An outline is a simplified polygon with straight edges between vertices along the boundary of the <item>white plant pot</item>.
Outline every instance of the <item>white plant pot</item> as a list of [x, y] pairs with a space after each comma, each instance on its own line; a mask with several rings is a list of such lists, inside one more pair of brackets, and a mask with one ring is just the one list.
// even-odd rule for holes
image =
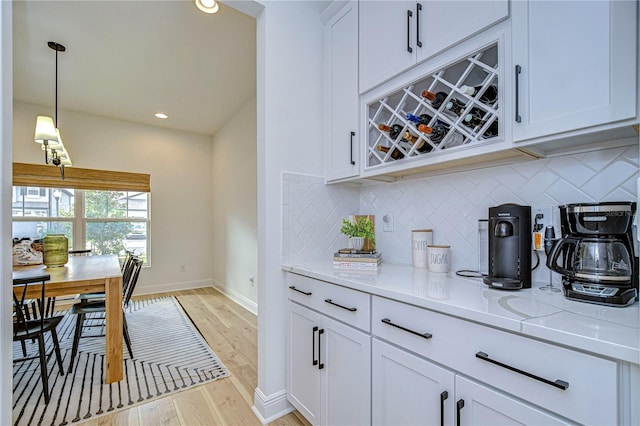
[[350, 240], [350, 247], [353, 249], [358, 250], [362, 250], [362, 249], [364, 245], [365, 238], [361, 237], [350, 237], [349, 242]]

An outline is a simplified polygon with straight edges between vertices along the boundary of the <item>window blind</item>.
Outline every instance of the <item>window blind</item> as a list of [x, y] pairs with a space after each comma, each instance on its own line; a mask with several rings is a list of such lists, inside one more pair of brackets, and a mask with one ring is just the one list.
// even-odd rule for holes
[[21, 186], [70, 188], [90, 190], [133, 191], [150, 192], [150, 175], [146, 174], [70, 167], [64, 169], [65, 179], [61, 179], [60, 170], [52, 165], [20, 163], [13, 162], [13, 186]]

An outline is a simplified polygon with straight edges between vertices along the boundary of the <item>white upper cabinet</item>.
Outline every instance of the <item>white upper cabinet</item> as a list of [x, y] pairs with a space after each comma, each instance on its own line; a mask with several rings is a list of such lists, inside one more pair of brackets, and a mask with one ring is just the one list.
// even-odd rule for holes
[[329, 86], [328, 129], [328, 140], [326, 146], [325, 176], [328, 181], [356, 176], [359, 170], [358, 111], [359, 102], [358, 93], [358, 2], [354, 0], [349, 2], [334, 16], [330, 19], [325, 28], [325, 39], [328, 62], [326, 73], [326, 79]]
[[359, 85], [361, 93], [395, 76], [414, 65], [448, 48], [508, 16], [508, 0], [452, 1], [362, 1], [359, 5], [360, 80]]
[[637, 67], [637, 1], [604, 1], [600, 0], [586, 2], [566, 1], [516, 1], [512, 3], [512, 53], [514, 69], [509, 71], [515, 74], [513, 100], [514, 104], [513, 141], [523, 141], [635, 118], [637, 114]]

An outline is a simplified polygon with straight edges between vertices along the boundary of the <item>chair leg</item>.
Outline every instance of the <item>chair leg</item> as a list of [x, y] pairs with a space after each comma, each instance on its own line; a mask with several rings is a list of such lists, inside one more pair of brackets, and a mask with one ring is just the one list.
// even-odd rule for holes
[[72, 352], [69, 367], [67, 374], [71, 373], [73, 370], [73, 366], [78, 349], [80, 337], [81, 337], [83, 323], [84, 321], [84, 314], [77, 314], [76, 326], [72, 348]]
[[41, 374], [45, 404], [49, 404], [48, 374], [47, 372], [46, 353], [44, 339], [43, 334], [39, 334], [37, 338], [38, 342], [40, 359]]
[[64, 370], [62, 361], [62, 357], [59, 345], [59, 342], [56, 330], [54, 327], [51, 331], [52, 339], [54, 347], [55, 354], [57, 361], [59, 369], [59, 373], [60, 375], [64, 375]]
[[23, 356], [25, 358], [27, 357], [26, 344], [24, 340], [21, 340], [20, 342], [22, 350]]
[[123, 334], [126, 345], [131, 359], [133, 359], [133, 355], [132, 350], [131, 343], [128, 331], [128, 328], [126, 320], [126, 314], [125, 316], [123, 312]]

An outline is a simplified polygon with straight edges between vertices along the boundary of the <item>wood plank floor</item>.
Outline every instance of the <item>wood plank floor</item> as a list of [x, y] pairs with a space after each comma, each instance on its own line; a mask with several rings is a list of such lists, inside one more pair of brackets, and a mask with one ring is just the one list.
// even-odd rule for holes
[[[260, 425], [259, 421], [252, 412], [253, 394], [257, 384], [257, 318], [252, 314], [217, 291], [211, 288], [166, 293], [162, 295], [174, 295], [197, 326], [211, 347], [231, 373], [230, 377], [199, 386], [144, 404], [83, 423], [83, 425], [146, 425], [150, 426], [169, 425]], [[296, 410], [270, 424], [277, 426], [309, 426], [309, 424]]]

